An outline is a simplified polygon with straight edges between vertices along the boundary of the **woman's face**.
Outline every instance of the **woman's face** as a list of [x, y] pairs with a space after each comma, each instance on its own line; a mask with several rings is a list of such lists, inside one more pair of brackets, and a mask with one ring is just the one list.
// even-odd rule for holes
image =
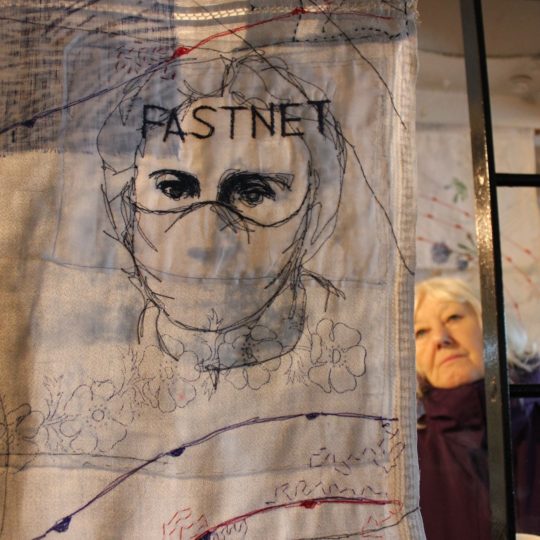
[[477, 316], [470, 304], [439, 299], [427, 294], [420, 302], [415, 315], [416, 363], [416, 369], [419, 375], [427, 380], [432, 387], [449, 389], [457, 387], [484, 378], [484, 372], [482, 330]]
[[255, 313], [268, 303], [282, 288], [287, 275], [297, 264], [298, 253], [308, 221], [306, 214], [310, 197], [309, 152], [301, 137], [272, 136], [259, 125], [257, 138], [253, 138], [251, 119], [247, 110], [237, 113], [234, 141], [230, 137], [229, 112], [221, 108], [235, 104], [226, 98], [207, 98], [198, 101], [200, 118], [215, 125], [215, 133], [201, 140], [191, 133], [211, 132], [193, 116], [193, 109], [183, 110], [182, 128], [187, 134], [184, 141], [177, 136], [164, 137], [165, 128], [154, 129], [147, 137], [143, 155], [138, 158], [132, 203], [136, 206], [133, 237], [133, 253], [146, 284], [159, 299], [171, 320], [197, 329], [226, 328]]

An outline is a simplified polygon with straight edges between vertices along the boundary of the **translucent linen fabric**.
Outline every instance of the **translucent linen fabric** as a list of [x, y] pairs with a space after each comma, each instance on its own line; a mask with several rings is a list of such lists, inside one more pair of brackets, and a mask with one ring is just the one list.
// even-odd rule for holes
[[165, 3], [99, 1], [80, 4], [19, 5], [5, 8], [1, 22], [3, 71], [2, 178], [2, 350], [0, 427], [2, 535], [6, 538], [271, 538], [423, 538], [419, 509], [411, 309], [414, 262], [414, 86], [416, 70], [415, 3], [407, 0], [323, 2], [192, 2]]

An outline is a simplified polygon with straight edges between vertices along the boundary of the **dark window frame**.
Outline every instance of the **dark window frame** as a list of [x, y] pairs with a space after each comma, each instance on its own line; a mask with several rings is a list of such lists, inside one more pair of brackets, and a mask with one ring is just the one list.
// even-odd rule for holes
[[511, 397], [540, 397], [540, 385], [527, 385], [509, 384], [505, 335], [501, 248], [497, 199], [497, 187], [540, 187], [540, 174], [502, 174], [496, 172], [494, 156], [490, 101], [481, 0], [460, 0], [463, 32], [475, 193], [476, 212], [475, 217], [480, 274], [483, 328], [486, 395], [486, 405], [491, 516], [491, 536], [493, 540], [502, 538], [515, 539], [515, 522], [512, 448], [509, 404]]

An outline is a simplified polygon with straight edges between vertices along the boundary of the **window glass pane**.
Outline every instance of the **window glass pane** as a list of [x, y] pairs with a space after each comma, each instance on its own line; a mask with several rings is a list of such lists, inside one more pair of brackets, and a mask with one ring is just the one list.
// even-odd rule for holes
[[[436, 276], [461, 277], [478, 293], [478, 260], [475, 235], [473, 178], [459, 0], [443, 2], [425, 0], [419, 5], [421, 10], [417, 128], [418, 172], [417, 281]], [[522, 42], [529, 45], [536, 39], [538, 50], [519, 50], [521, 38], [509, 36], [525, 33], [531, 24], [511, 22], [527, 13], [526, 7], [513, 18], [509, 11], [522, 9], [524, 4], [536, 4], [530, 9], [539, 10], [539, 2], [490, 0], [484, 3], [493, 124], [493, 133], [496, 168], [498, 172], [517, 173], [540, 173], [540, 85], [536, 85], [540, 70], [538, 31]], [[505, 305], [509, 330], [506, 341], [540, 342], [540, 193], [535, 189], [498, 189]], [[463, 404], [477, 420], [474, 433], [479, 439], [468, 438], [454, 461], [425, 457], [432, 447], [434, 426], [429, 416], [430, 401], [425, 395], [420, 401], [419, 445], [424, 518], [429, 538], [437, 538], [437, 520], [444, 520], [444, 513], [457, 514], [452, 503], [443, 509], [445, 494], [454, 494], [453, 502], [460, 497], [464, 488], [459, 475], [474, 462], [476, 467], [470, 487], [478, 496], [466, 498], [475, 503], [475, 518], [471, 519], [469, 532], [479, 538], [488, 530], [486, 509], [487, 485], [487, 451], [483, 413], [471, 405], [476, 398], [484, 396], [481, 381], [470, 386], [463, 385], [456, 391], [464, 393], [456, 402], [449, 402], [447, 414], [456, 419]], [[540, 534], [540, 401], [519, 399], [512, 402], [514, 458], [518, 531]], [[540, 382], [538, 372], [533, 372], [534, 354], [528, 354], [529, 359], [522, 370], [512, 369], [513, 382]], [[442, 452], [452, 445], [448, 438], [437, 440]], [[457, 434], [460, 438], [469, 429], [459, 422]], [[534, 82], [516, 77], [523, 73], [529, 74]], [[521, 350], [522, 359], [524, 351], [535, 352], [532, 345]], [[439, 489], [429, 491], [435, 481]], [[502, 30], [508, 23], [514, 28]]]
[[[417, 281], [439, 276], [453, 276], [466, 280], [478, 291], [478, 272], [474, 216], [474, 194], [469, 122], [459, 5], [458, 0], [450, 2], [427, 1], [420, 5], [419, 55], [420, 65], [417, 98], [417, 153], [418, 166]], [[485, 419], [482, 381], [449, 389], [441, 388], [442, 383], [434, 372], [420, 378], [418, 446], [420, 465], [420, 501], [427, 539], [450, 538], [470, 539], [487, 538], [489, 527], [489, 497], [487, 475], [487, 446], [485, 440]], [[417, 341], [417, 371], [423, 364], [425, 348], [420, 337]], [[420, 303], [416, 323], [429, 325], [430, 313], [423, 313], [424, 304]], [[453, 433], [448, 432], [447, 420], [459, 427]]]
[[[540, 205], [539, 190], [535, 188], [498, 188], [498, 195], [503, 263], [503, 280], [506, 322], [506, 334], [510, 382], [521, 384], [540, 384], [538, 345], [540, 338]], [[516, 528], [519, 532], [540, 532], [540, 400], [532, 398], [513, 399], [511, 405], [514, 460], [514, 473], [516, 504]], [[533, 147], [532, 139], [528, 146]]]
[[[485, 39], [488, 62], [488, 71], [494, 133], [494, 145], [502, 149], [512, 135], [512, 130], [517, 131], [516, 137], [523, 137], [526, 131], [533, 140], [535, 130], [540, 129], [540, 41], [538, 37], [538, 24], [540, 20], [540, 3], [528, 0], [484, 0], [482, 4], [483, 10]], [[515, 173], [534, 173], [536, 168], [534, 154], [523, 155], [518, 164], [508, 162], [503, 149], [496, 153], [496, 172]]]
[[[536, 342], [540, 341], [540, 190], [536, 188], [498, 188], [499, 215], [502, 253], [503, 259], [503, 281], [505, 304], [505, 309], [508, 321], [517, 323], [527, 332], [529, 340]], [[524, 341], [524, 335], [519, 341]]]
[[417, 276], [419, 280], [438, 275], [457, 274], [468, 281], [476, 282], [478, 276], [475, 235], [474, 212], [474, 194], [469, 119], [459, 1], [442, 2], [427, 0], [420, 5], [419, 56], [420, 66], [417, 90], [418, 219], [417, 224]]

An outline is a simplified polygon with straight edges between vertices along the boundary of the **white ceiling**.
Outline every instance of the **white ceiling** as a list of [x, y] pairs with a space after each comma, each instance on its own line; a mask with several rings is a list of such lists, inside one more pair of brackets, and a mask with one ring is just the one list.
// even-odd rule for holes
[[[540, 0], [483, 0], [484, 26], [491, 94], [510, 95], [521, 98], [530, 103], [540, 103]], [[418, 0], [419, 17], [418, 34], [420, 67], [418, 85], [420, 89], [464, 91], [465, 87], [465, 80], [462, 37], [459, 0]]]
[[[485, 0], [482, 2], [485, 34], [488, 56], [506, 57], [511, 56], [540, 55], [540, 0]], [[463, 49], [461, 32], [459, 0], [419, 0], [418, 5], [420, 14], [419, 35], [419, 45], [421, 50], [456, 55], [463, 55]]]

